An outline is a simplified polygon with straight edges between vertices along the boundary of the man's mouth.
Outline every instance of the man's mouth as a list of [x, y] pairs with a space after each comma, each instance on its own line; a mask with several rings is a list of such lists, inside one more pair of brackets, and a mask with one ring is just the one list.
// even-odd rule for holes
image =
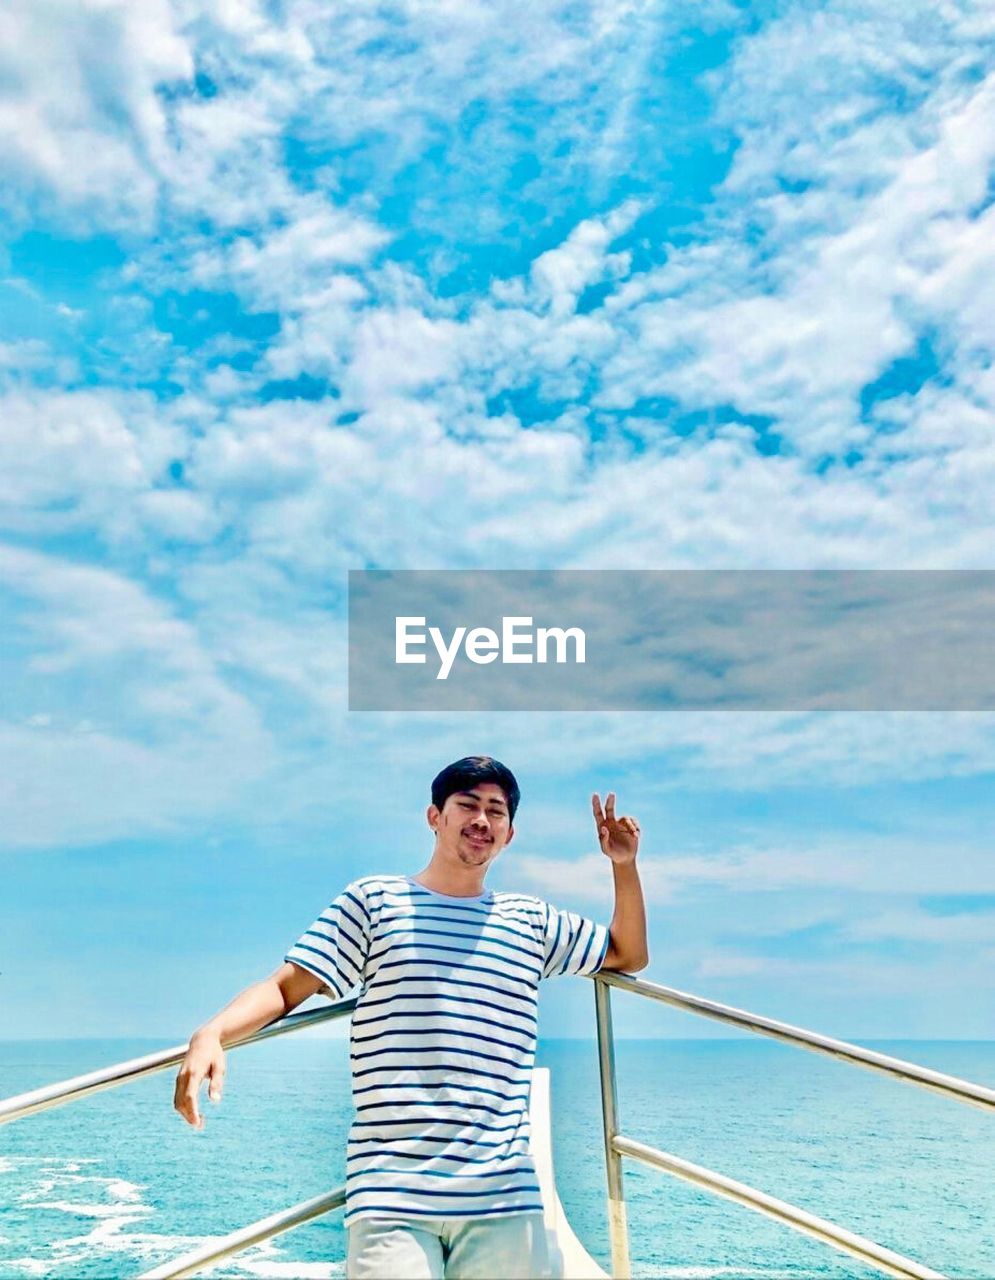
[[471, 843], [481, 846], [487, 845], [491, 843], [491, 837], [478, 832], [468, 831], [464, 831], [464, 837], [468, 839]]

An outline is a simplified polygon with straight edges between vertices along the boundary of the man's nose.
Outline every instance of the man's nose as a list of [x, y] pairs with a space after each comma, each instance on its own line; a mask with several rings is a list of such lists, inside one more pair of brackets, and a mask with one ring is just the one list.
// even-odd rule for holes
[[482, 811], [478, 811], [471, 819], [471, 825], [488, 829], [489, 827], [489, 823], [486, 816]]

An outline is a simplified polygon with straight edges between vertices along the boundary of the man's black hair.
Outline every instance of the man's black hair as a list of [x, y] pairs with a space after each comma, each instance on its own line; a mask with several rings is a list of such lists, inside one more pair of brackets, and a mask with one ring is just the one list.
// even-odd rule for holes
[[504, 791], [509, 811], [509, 820], [513, 820], [520, 800], [520, 790], [514, 775], [505, 765], [489, 756], [469, 756], [447, 765], [434, 779], [431, 787], [432, 803], [441, 811], [448, 797], [459, 792], [471, 791], [480, 784], [494, 783]]

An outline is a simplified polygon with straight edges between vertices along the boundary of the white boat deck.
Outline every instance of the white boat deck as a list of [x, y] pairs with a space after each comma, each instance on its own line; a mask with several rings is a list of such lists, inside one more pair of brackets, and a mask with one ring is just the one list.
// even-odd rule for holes
[[550, 1091], [550, 1074], [548, 1068], [535, 1068], [532, 1077], [530, 1112], [530, 1122], [532, 1134], [532, 1153], [535, 1161], [544, 1209], [544, 1216], [551, 1257], [559, 1263], [553, 1272], [567, 1280], [608, 1280], [607, 1274], [587, 1252], [570, 1225], [557, 1192], [553, 1160]]

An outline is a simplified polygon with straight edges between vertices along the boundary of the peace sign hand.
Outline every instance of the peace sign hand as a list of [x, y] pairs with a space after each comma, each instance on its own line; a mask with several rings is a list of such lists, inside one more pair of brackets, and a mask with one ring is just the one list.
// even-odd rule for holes
[[621, 864], [634, 862], [638, 848], [640, 833], [639, 823], [630, 816], [615, 817], [615, 793], [608, 792], [603, 810], [599, 793], [593, 793], [592, 804], [594, 818], [598, 831], [600, 846], [603, 852], [613, 863]]

